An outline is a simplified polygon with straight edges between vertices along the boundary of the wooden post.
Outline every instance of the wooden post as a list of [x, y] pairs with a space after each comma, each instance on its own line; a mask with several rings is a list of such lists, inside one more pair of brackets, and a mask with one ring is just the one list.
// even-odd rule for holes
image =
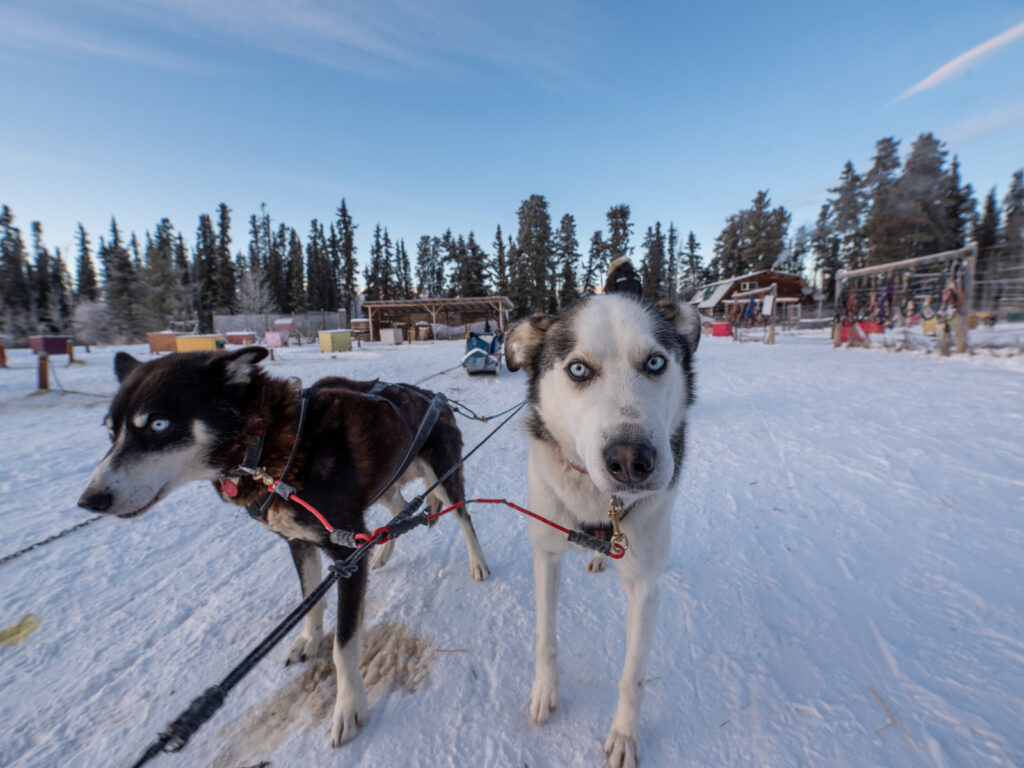
[[49, 390], [49, 366], [48, 355], [45, 351], [38, 354], [38, 390], [42, 391]]
[[274, 348], [270, 346], [269, 352], [270, 350], [270, 356], [271, 362], [275, 360]]
[[956, 353], [963, 353], [967, 351], [968, 332], [971, 312], [974, 275], [978, 253], [978, 244], [975, 240], [969, 246], [971, 253], [967, 260], [967, 268], [963, 286], [964, 299], [959, 318], [960, 322], [956, 332]]
[[771, 295], [773, 298], [771, 315], [770, 316], [770, 324], [767, 344], [774, 344], [775, 340], [775, 316], [777, 309], [777, 283], [773, 282], [771, 286]]
[[72, 365], [75, 361], [74, 356], [74, 350], [72, 341], [69, 338], [66, 342], [66, 346], [68, 357], [68, 366]]

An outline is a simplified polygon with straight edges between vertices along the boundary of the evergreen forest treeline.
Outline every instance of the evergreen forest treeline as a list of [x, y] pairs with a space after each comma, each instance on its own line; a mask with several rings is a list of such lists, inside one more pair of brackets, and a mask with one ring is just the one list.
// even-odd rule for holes
[[602, 285], [609, 262], [621, 256], [633, 256], [649, 299], [689, 297], [699, 285], [771, 267], [793, 272], [815, 272], [814, 282], [831, 296], [836, 272], [959, 247], [975, 239], [987, 254], [998, 248], [1024, 254], [1024, 178], [1018, 169], [1000, 205], [994, 187], [980, 204], [970, 184], [962, 182], [959, 163], [931, 133], [919, 135], [901, 163], [898, 139], [879, 139], [870, 168], [862, 175], [847, 161], [813, 225], [790, 231], [791, 215], [783, 206], [773, 207], [767, 190], [758, 191], [749, 207], [728, 217], [707, 262], [692, 230], [684, 238], [674, 223], [648, 225], [635, 248], [630, 206], [617, 203], [606, 212], [606, 225], [581, 245], [574, 216], [567, 212], [555, 223], [544, 195], [532, 195], [518, 206], [516, 232], [503, 232], [499, 223], [490, 244], [482, 244], [475, 233], [424, 235], [410, 245], [377, 223], [361, 270], [355, 243], [357, 225], [343, 198], [331, 221], [312, 220], [304, 237], [287, 223], [273, 221], [265, 206], [249, 217], [247, 242], [233, 236], [231, 208], [221, 202], [214, 215], [200, 214], [191, 245], [166, 217], [141, 237], [123, 232], [113, 217], [108, 231], [94, 241], [79, 223], [74, 259], [45, 245], [42, 224], [31, 221], [26, 239], [8, 206], [0, 207], [0, 329], [16, 344], [30, 334], [74, 331], [81, 341], [127, 341], [140, 339], [146, 331], [178, 324], [212, 331], [213, 313], [284, 313], [344, 309], [352, 316], [358, 289], [364, 286], [366, 299], [507, 294], [521, 316], [536, 311], [553, 312]]

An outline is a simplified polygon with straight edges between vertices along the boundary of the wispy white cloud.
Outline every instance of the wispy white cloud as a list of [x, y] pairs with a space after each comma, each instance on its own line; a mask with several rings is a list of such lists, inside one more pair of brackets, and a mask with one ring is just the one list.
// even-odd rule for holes
[[91, 56], [112, 59], [156, 68], [176, 70], [194, 70], [199, 68], [198, 62], [186, 56], [94, 33], [79, 26], [54, 21], [38, 14], [15, 6], [0, 7], [0, 26], [5, 30], [0, 40], [0, 48], [50, 54]]
[[890, 104], [898, 102], [911, 96], [938, 86], [958, 74], [965, 71], [996, 51], [1005, 46], [1024, 36], [1024, 21], [956, 57], [898, 96]]
[[947, 126], [940, 131], [939, 135], [951, 145], [960, 146], [997, 134], [1024, 123], [1024, 102], [1009, 106], [997, 108], [985, 114], [961, 120]]
[[102, 7], [145, 24], [207, 39], [227, 39], [333, 68], [386, 78], [411, 69], [437, 73], [471, 70], [484, 61], [507, 66], [533, 78], [567, 78], [576, 75], [578, 53], [593, 43], [595, 30], [604, 29], [601, 13], [585, 7], [581, 0], [563, 4], [540, 0], [498, 0], [481, 4], [472, 0], [292, 0], [286, 3], [272, 0], [92, 0]]

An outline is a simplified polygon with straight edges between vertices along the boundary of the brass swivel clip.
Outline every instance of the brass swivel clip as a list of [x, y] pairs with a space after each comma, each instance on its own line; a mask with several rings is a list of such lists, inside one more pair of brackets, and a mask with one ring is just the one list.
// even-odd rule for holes
[[621, 546], [623, 553], [627, 550], [629, 545], [626, 535], [622, 533], [619, 527], [619, 522], [624, 510], [624, 503], [615, 497], [611, 497], [608, 516], [611, 520], [612, 530], [612, 534], [610, 542], [613, 546], [617, 545]]
[[273, 487], [275, 483], [274, 479], [269, 475], [264, 467], [258, 467], [252, 471], [251, 475], [254, 480], [261, 482], [269, 488]]

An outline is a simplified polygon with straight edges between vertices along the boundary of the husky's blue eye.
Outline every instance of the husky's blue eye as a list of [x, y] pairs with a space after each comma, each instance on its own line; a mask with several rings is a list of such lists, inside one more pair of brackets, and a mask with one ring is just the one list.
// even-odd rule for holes
[[592, 370], [584, 363], [580, 361], [573, 361], [566, 367], [570, 377], [578, 381], [584, 381], [592, 377]]
[[156, 419], [151, 422], [149, 426], [155, 432], [163, 432], [167, 430], [170, 426], [170, 421], [165, 419]]
[[655, 354], [650, 357], [645, 364], [645, 368], [648, 373], [655, 374], [660, 374], [665, 368], [666, 364], [666, 360], [664, 356], [659, 354]]

